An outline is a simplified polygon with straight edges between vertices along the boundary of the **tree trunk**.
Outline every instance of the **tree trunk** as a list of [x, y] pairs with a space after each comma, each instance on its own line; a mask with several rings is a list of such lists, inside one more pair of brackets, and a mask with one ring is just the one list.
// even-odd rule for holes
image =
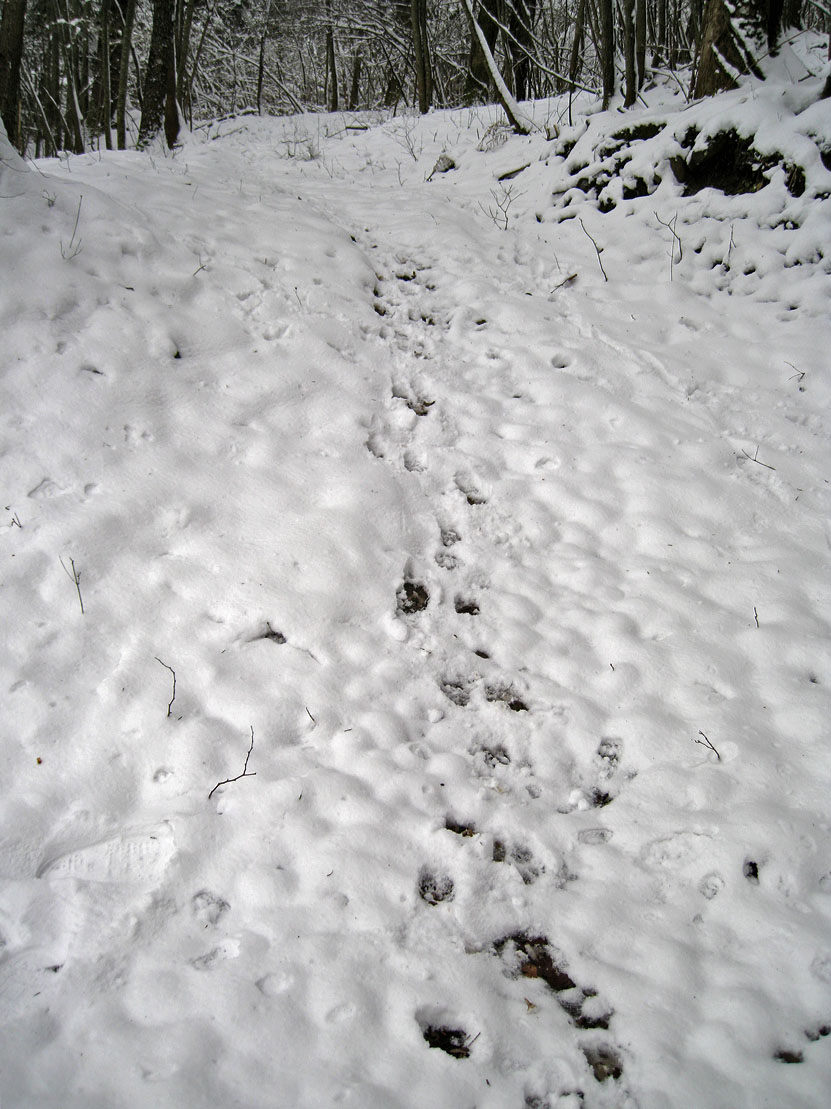
[[[175, 104], [174, 8], [174, 0], [153, 0], [153, 19], [150, 48], [144, 84], [144, 95], [138, 141], [138, 149], [146, 148], [164, 126], [168, 145], [172, 146], [178, 134], [178, 111]], [[173, 105], [169, 105], [171, 88], [173, 92]]]
[[624, 107], [630, 107], [635, 103], [637, 95], [635, 60], [635, 40], [634, 17], [635, 0], [622, 0], [624, 39], [625, 81], [625, 88]]
[[601, 65], [604, 109], [608, 107], [615, 90], [614, 54], [615, 52], [613, 10], [612, 0], [599, 0], [601, 23], [600, 29], [601, 45]]
[[647, 25], [647, 11], [646, 0], [636, 0], [636, 31], [635, 52], [637, 89], [641, 90], [644, 84], [646, 72], [646, 47]]
[[653, 65], [663, 65], [667, 57], [667, 0], [658, 0], [657, 9], [656, 43], [653, 52]]
[[360, 82], [362, 63], [361, 49], [358, 45], [353, 58], [352, 75], [349, 100], [349, 111], [357, 111], [360, 100]]
[[526, 100], [529, 94], [529, 80], [533, 42], [532, 27], [536, 12], [536, 0], [509, 0], [509, 50], [513, 65], [514, 90], [517, 100]]
[[126, 149], [126, 106], [133, 27], [136, 8], [136, 0], [127, 0], [127, 4], [124, 10], [124, 24], [122, 30], [119, 63], [118, 88], [116, 106], [116, 134], [118, 150]]
[[429, 48], [427, 39], [426, 0], [411, 0], [411, 23], [414, 48], [414, 54], [416, 78], [416, 88], [419, 111], [424, 115], [429, 111], [430, 103], [430, 71]]
[[572, 90], [576, 87], [575, 83], [579, 74], [582, 48], [584, 36], [586, 0], [579, 0], [573, 37], [569, 68], [569, 79]]
[[[465, 97], [468, 103], [473, 103], [487, 95], [491, 83], [490, 72], [481, 40], [472, 27], [466, 84]], [[480, 0], [475, 17], [475, 22], [484, 37], [486, 47], [492, 56], [494, 51], [499, 30], [499, 25], [494, 14], [497, 7], [497, 0]]]
[[0, 114], [9, 140], [17, 149], [22, 147], [20, 90], [21, 68], [23, 49], [26, 0], [5, 0], [0, 27]]
[[263, 115], [262, 98], [264, 81], [265, 59], [265, 51], [268, 36], [271, 0], [267, 0], [266, 6], [260, 38], [257, 81], [257, 110], [259, 115]]
[[515, 131], [520, 134], [528, 134], [532, 129], [533, 125], [531, 120], [524, 114], [508, 89], [495, 61], [484, 34], [473, 13], [472, 0], [463, 0], [473, 33], [478, 39], [487, 65], [490, 77], [496, 88], [498, 99], [510, 123]]
[[112, 82], [110, 66], [111, 58], [110, 23], [110, 0], [102, 0], [101, 9], [101, 36], [100, 51], [101, 55], [100, 94], [100, 121], [104, 130], [106, 147], [109, 150], [113, 149], [112, 120]]
[[[771, 34], [775, 43], [777, 31], [770, 31], [774, 20], [769, 16], [767, 0], [733, 0], [728, 8], [728, 0], [707, 0], [704, 16], [702, 36], [693, 95], [698, 98], [736, 87], [740, 76], [750, 74], [762, 77], [755, 60], [768, 49]], [[775, 15], [777, 29], [781, 11]]]
[[339, 101], [338, 78], [334, 42], [334, 33], [331, 23], [326, 27], [326, 53], [328, 96], [328, 110], [336, 113], [339, 109]]

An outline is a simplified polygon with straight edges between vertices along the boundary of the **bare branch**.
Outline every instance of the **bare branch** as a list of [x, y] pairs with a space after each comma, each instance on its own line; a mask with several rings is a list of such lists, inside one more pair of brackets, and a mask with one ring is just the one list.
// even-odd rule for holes
[[701, 731], [698, 732], [702, 739], [694, 738], [693, 742], [706, 747], [714, 753], [716, 754], [718, 761], [722, 761], [719, 753], [707, 736]]
[[592, 243], [596, 252], [598, 262], [600, 269], [605, 281], [608, 282], [608, 277], [602, 263], [601, 256], [602, 251], [604, 248], [599, 247], [595, 240], [585, 227], [581, 217], [579, 221], [581, 227], [586, 235]]
[[172, 667], [164, 663], [161, 659], [154, 655], [156, 661], [158, 662], [172, 674], [173, 682], [172, 696], [168, 705], [167, 714], [168, 719], [172, 714], [172, 706], [175, 700], [176, 694], [176, 674]]
[[248, 772], [247, 768], [249, 760], [254, 744], [254, 729], [251, 725], [251, 740], [249, 748], [245, 758], [244, 767], [242, 773], [234, 777], [218, 782], [209, 793], [208, 797], [209, 801], [214, 792], [222, 786], [228, 784], [235, 782], [246, 776], [256, 776], [256, 772]]
[[67, 575], [74, 583], [77, 590], [80, 605], [81, 615], [85, 613], [83, 601], [80, 588], [80, 580], [81, 574], [75, 567], [74, 559], [70, 558], [69, 560], [71, 568], [71, 572], [67, 568], [62, 559], [59, 559], [64, 570]]

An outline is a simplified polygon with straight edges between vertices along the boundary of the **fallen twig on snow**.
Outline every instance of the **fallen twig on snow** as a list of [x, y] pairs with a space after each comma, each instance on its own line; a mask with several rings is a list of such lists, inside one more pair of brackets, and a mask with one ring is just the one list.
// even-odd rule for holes
[[600, 269], [605, 281], [608, 282], [608, 277], [602, 263], [601, 256], [602, 251], [604, 248], [599, 247], [596, 241], [585, 227], [581, 218], [580, 217], [579, 222], [581, 227], [586, 235], [592, 243], [596, 252], [598, 262]]
[[722, 761], [719, 753], [707, 736], [701, 731], [698, 732], [702, 739], [694, 738], [693, 742], [706, 747], [716, 754], [718, 760]]
[[742, 449], [742, 454], [751, 461], [771, 470], [775, 471], [775, 467], [760, 461], [758, 458], [758, 452], [759, 448], [758, 445], [753, 456], [750, 456], [746, 450]]
[[75, 566], [74, 559], [70, 558], [69, 560], [72, 570], [71, 574], [67, 568], [62, 559], [60, 559], [61, 564], [66, 574], [75, 584], [79, 599], [81, 614], [85, 613], [83, 601], [80, 588], [80, 573]]
[[244, 767], [242, 773], [234, 777], [218, 782], [209, 793], [208, 797], [209, 801], [214, 792], [222, 786], [228, 784], [235, 782], [246, 776], [256, 776], [256, 772], [248, 772], [247, 768], [250, 755], [253, 749], [254, 741], [254, 729], [251, 725], [251, 742], [245, 760]]
[[168, 705], [167, 714], [168, 719], [172, 714], [172, 706], [175, 700], [176, 694], [176, 674], [172, 667], [164, 663], [161, 659], [156, 656], [154, 656], [157, 662], [158, 662], [172, 674], [173, 680], [173, 685], [172, 696]]

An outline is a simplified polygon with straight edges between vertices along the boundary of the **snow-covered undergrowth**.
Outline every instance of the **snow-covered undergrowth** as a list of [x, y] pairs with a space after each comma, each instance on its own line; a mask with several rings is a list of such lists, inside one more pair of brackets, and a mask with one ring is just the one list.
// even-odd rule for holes
[[[792, 161], [829, 128], [818, 79], [771, 82], [692, 107], [668, 86], [649, 91], [646, 109], [576, 117], [574, 134], [505, 137], [489, 109], [408, 117], [332, 117], [229, 121], [197, 133], [176, 156], [103, 153], [30, 167], [0, 150], [0, 325], [3, 334], [0, 469], [3, 730], [0, 868], [0, 1098], [5, 1106], [523, 1107], [824, 1106], [831, 1076], [831, 830], [828, 819], [831, 664], [828, 202], [821, 154], [803, 157], [805, 189], [795, 198], [777, 167], [752, 195], [686, 189], [664, 166], [688, 118], [702, 136], [720, 121]], [[563, 200], [579, 160], [590, 166], [605, 135], [659, 120], [662, 129], [629, 145], [634, 170], [662, 158], [657, 190], [604, 211], [589, 190]], [[535, 106], [552, 123], [565, 103]]]

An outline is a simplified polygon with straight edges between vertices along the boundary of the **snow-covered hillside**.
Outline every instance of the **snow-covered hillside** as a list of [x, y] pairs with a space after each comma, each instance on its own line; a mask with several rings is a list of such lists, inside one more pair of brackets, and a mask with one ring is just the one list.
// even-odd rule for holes
[[[494, 108], [403, 117], [335, 116], [234, 120], [197, 131], [178, 154], [103, 153], [31, 166], [0, 150], [0, 596], [3, 741], [0, 747], [0, 1102], [10, 1107], [474, 1107], [824, 1107], [831, 1082], [831, 526], [831, 200], [831, 109], [817, 95], [820, 55], [787, 51], [770, 81], [691, 107], [669, 81], [634, 112], [602, 114], [586, 99], [535, 105], [539, 132], [508, 137]], [[751, 193], [685, 188], [679, 164], [726, 124], [771, 159]]]

